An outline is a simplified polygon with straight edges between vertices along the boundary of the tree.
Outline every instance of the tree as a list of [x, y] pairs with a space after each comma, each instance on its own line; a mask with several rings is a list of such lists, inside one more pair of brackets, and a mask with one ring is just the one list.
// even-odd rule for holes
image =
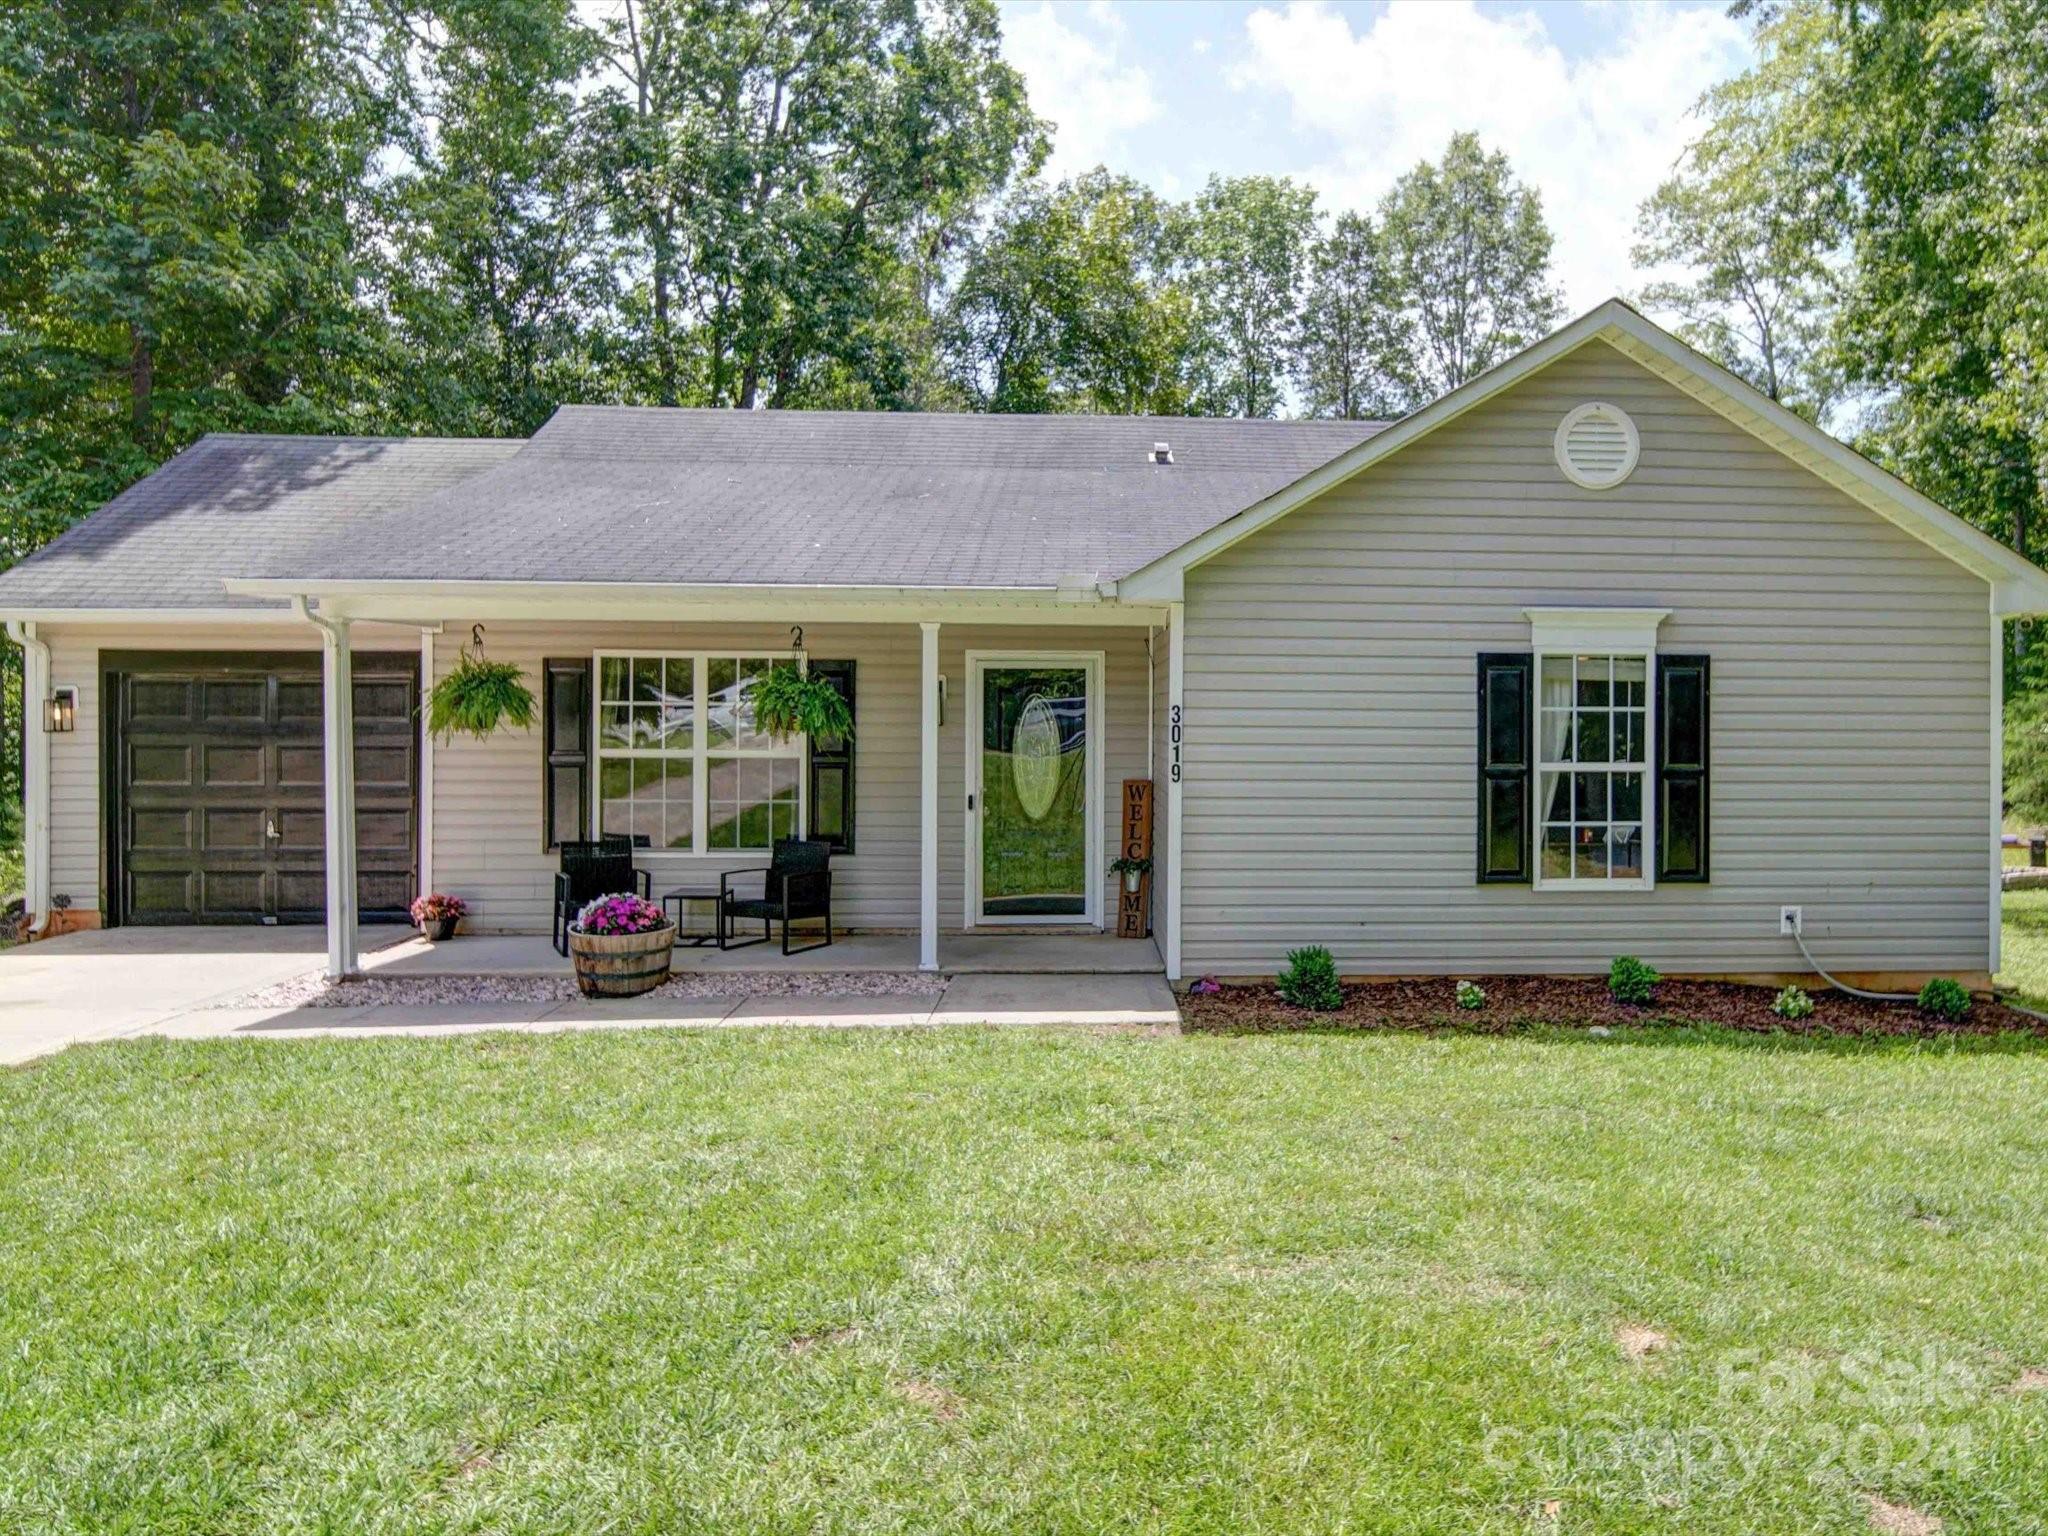
[[1474, 133], [1459, 133], [1451, 139], [1440, 164], [1422, 163], [1401, 177], [1381, 205], [1379, 225], [1387, 262], [1404, 300], [1410, 395], [1417, 400], [1434, 399], [1464, 384], [1555, 327], [1562, 301], [1547, 277], [1552, 245], [1538, 193], [1516, 182], [1505, 154], [1487, 153]]
[[390, 217], [383, 293], [394, 322], [392, 413], [410, 429], [457, 435], [529, 435], [566, 399], [601, 401], [619, 388], [606, 372], [610, 328], [615, 318], [616, 267], [599, 200], [584, 173], [592, 154], [575, 88], [596, 56], [596, 37], [574, 20], [566, 0], [497, 0], [492, 5], [455, 9], [423, 39], [414, 83], [422, 120], [436, 130], [412, 134], [412, 164], [385, 188], [381, 200]]
[[[615, 152], [606, 171], [616, 225], [643, 246], [651, 289], [645, 309], [663, 397], [736, 405], [796, 406], [858, 386], [877, 404], [902, 404], [912, 370], [899, 334], [901, 267], [929, 257], [933, 226], [962, 219], [1039, 153], [1040, 131], [1025, 102], [1021, 78], [1001, 58], [994, 0], [819, 0], [799, 6], [756, 0], [626, 0], [606, 37], [622, 77], [598, 93]], [[685, 381], [676, 308], [687, 310], [695, 378]]]
[[340, 7], [313, 0], [253, 7], [227, 0], [191, 0], [142, 10], [116, 4], [18, 7], [0, 23], [0, 275], [0, 409], [13, 427], [0, 446], [0, 527], [16, 558], [209, 426], [331, 426], [345, 419], [349, 371], [361, 361], [351, 339], [353, 241], [368, 165], [384, 132], [377, 40]]
[[1100, 169], [1050, 188], [1030, 183], [1015, 192], [967, 254], [949, 306], [947, 353], [955, 376], [977, 408], [1000, 411], [1084, 410], [1141, 414], [1185, 410], [1191, 334], [1189, 300], [1171, 276], [1167, 205], [1136, 182]]
[[1388, 267], [1377, 233], [1368, 215], [1350, 211], [1337, 216], [1328, 232], [1313, 245], [1309, 254], [1307, 289], [1299, 320], [1295, 376], [1305, 414], [1364, 420], [1401, 414], [1412, 405], [1401, 382], [1413, 372], [1404, 343], [1402, 322], [1403, 298]]
[[[1644, 306], [1675, 316], [1677, 330], [1690, 343], [1779, 402], [1819, 421], [1840, 393], [1839, 367], [1831, 344], [1845, 206], [1824, 123], [1829, 85], [1825, 54], [1805, 44], [1768, 50], [1756, 69], [1709, 92], [1701, 104], [1709, 126], [1682, 156], [1677, 171], [1642, 206], [1633, 258], [1640, 267], [1680, 266], [1687, 275], [1651, 282], [1641, 295]], [[1824, 18], [1802, 11], [1792, 27], [1809, 31]]]
[[1246, 176], [1233, 178], [1214, 177], [1178, 219], [1180, 264], [1193, 305], [1197, 340], [1194, 404], [1201, 412], [1256, 417], [1272, 416], [1282, 405], [1309, 241], [1315, 227], [1315, 191], [1284, 177]]

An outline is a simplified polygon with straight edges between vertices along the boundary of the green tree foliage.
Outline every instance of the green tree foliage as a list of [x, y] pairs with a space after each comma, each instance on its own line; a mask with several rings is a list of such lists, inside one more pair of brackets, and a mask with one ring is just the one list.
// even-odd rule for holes
[[575, 92], [598, 58], [598, 37], [575, 23], [569, 0], [498, 0], [489, 4], [453, 7], [419, 36], [411, 78], [418, 127], [407, 136], [408, 164], [380, 192], [388, 233], [375, 266], [392, 323], [388, 410], [404, 428], [467, 435], [529, 435], [565, 400], [604, 401], [622, 389], [614, 369], [617, 265], [600, 198], [587, 173], [593, 153], [588, 118]]
[[1421, 404], [1460, 386], [1553, 329], [1561, 315], [1561, 299], [1548, 278], [1552, 241], [1537, 192], [1517, 182], [1504, 152], [1487, 152], [1474, 133], [1459, 133], [1452, 138], [1440, 163], [1422, 162], [1398, 180], [1378, 213], [1380, 244], [1403, 305], [1407, 378], [1403, 380], [1410, 402]]
[[[2048, 296], [2042, 256], [2048, 233], [2048, 0], [1793, 0], [1747, 8], [1757, 19], [1758, 65], [1702, 103], [1708, 126], [1677, 180], [1698, 234], [1655, 248], [1691, 267], [1687, 297], [1734, 304], [1740, 288], [1726, 279], [1727, 251], [1746, 225], [1752, 263], [1779, 307], [1771, 323], [1792, 354], [1780, 387], [1792, 405], [1819, 409], [1839, 379], [1857, 445], [1910, 483], [2032, 559], [2048, 494]], [[2048, 687], [2048, 651], [2030, 624], [2009, 626], [2005, 675], [2009, 695]], [[2009, 773], [2018, 799], [2033, 804], [2038, 709], [2017, 707], [2008, 740]], [[1746, 343], [1760, 336], [1754, 325], [1724, 357], [1761, 384], [1770, 378]], [[1645, 223], [1654, 232], [1669, 211], [1653, 201]]]
[[1083, 411], [1166, 414], [1186, 411], [1190, 354], [1193, 342], [1192, 301], [1172, 270], [1169, 208], [1137, 182], [1099, 170], [1052, 187], [1026, 182], [993, 214], [986, 232], [967, 252], [948, 309], [946, 350], [953, 375], [976, 408], [995, 411]]
[[1309, 252], [1307, 288], [1300, 316], [1295, 366], [1301, 404], [1307, 415], [1368, 420], [1397, 415], [1409, 407], [1404, 381], [1415, 375], [1403, 323], [1404, 299], [1372, 220], [1360, 212], [1341, 213]]
[[1846, 203], [1825, 127], [1836, 72], [1825, 51], [1814, 47], [1813, 33], [1828, 23], [1818, 11], [1803, 10], [1788, 17], [1754, 69], [1708, 93], [1703, 105], [1707, 126], [1641, 210], [1634, 259], [1639, 266], [1683, 272], [1646, 285], [1640, 302], [1671, 319], [1684, 339], [1773, 399], [1818, 421], [1839, 395], [1841, 382], [1832, 338]]
[[1016, 72], [1001, 60], [994, 0], [816, 0], [800, 6], [734, 0], [623, 0], [604, 40], [621, 77], [598, 93], [615, 226], [634, 240], [649, 272], [644, 297], [629, 309], [655, 362], [659, 399], [738, 406], [837, 403], [907, 404], [911, 369], [889, 297], [898, 268], [933, 258], [934, 246], [1038, 151], [1041, 135]]
[[217, 427], [313, 430], [345, 425], [374, 322], [354, 305], [350, 256], [372, 156], [384, 141], [388, 54], [354, 9], [328, 0], [169, 0], [152, 6], [104, 3], [14, 7], [0, 23], [0, 409], [0, 564], [12, 562], [202, 431]]
[[1308, 243], [1315, 226], [1315, 192], [1284, 177], [1244, 176], [1212, 179], [1178, 219], [1177, 245], [1188, 291], [1192, 299], [1197, 340], [1192, 398], [1203, 413], [1259, 417], [1275, 415], [1283, 404], [1301, 301]]

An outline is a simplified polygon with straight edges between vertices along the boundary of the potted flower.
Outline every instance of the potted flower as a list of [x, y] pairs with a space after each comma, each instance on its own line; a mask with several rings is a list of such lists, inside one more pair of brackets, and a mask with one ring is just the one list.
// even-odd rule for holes
[[1112, 874], [1121, 876], [1127, 892], [1135, 894], [1144, 875], [1150, 871], [1153, 865], [1152, 857], [1123, 855], [1109, 862], [1109, 870]]
[[602, 896], [585, 905], [568, 928], [569, 947], [579, 990], [586, 996], [623, 997], [646, 993], [661, 985], [669, 974], [676, 927], [661, 906], [629, 892]]
[[456, 896], [436, 892], [419, 896], [410, 906], [410, 916], [428, 941], [448, 940], [455, 935], [458, 923], [466, 914], [466, 903]]

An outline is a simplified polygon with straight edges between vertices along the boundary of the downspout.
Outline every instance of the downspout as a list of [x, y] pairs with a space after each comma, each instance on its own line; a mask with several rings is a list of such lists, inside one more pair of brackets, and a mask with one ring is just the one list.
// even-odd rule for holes
[[44, 936], [54, 914], [50, 901], [50, 844], [49, 837], [50, 785], [49, 743], [42, 702], [49, 691], [50, 651], [32, 621], [8, 620], [7, 633], [23, 651], [23, 718], [24, 764], [23, 781], [25, 886], [24, 911], [30, 938]]
[[340, 981], [356, 975], [359, 963], [356, 902], [357, 888], [353, 755], [354, 747], [352, 680], [349, 622], [314, 613], [305, 595], [293, 595], [289, 601], [296, 616], [320, 630], [323, 637], [323, 759], [324, 851], [329, 980]]

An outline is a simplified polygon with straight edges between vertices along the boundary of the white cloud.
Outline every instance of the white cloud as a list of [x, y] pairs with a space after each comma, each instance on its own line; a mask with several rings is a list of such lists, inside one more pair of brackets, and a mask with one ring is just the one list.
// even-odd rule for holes
[[1126, 38], [1122, 21], [1104, 0], [1084, 6], [1056, 5], [1044, 0], [1037, 7], [1006, 10], [1003, 23], [1005, 56], [1024, 76], [1033, 110], [1056, 125], [1048, 173], [1056, 177], [1085, 171], [1102, 162], [1119, 169], [1129, 160], [1125, 135], [1157, 117], [1160, 109], [1150, 74], [1142, 65], [1123, 62], [1119, 56]]
[[1610, 34], [1567, 59], [1538, 11], [1480, 10], [1468, 0], [1397, 0], [1361, 30], [1317, 0], [1293, 0], [1282, 9], [1261, 8], [1246, 19], [1245, 50], [1232, 79], [1242, 89], [1276, 90], [1287, 99], [1297, 132], [1320, 158], [1301, 170], [1334, 207], [1371, 207], [1404, 170], [1440, 154], [1453, 132], [1474, 129], [1488, 149], [1505, 150], [1519, 176], [1539, 189], [1556, 242], [1554, 269], [1574, 313], [1640, 281], [1629, 260], [1637, 205], [1665, 176], [1698, 123], [1691, 110], [1703, 89], [1743, 68], [1752, 57], [1746, 29], [1719, 9], [1677, 10], [1644, 3], [1601, 6], [1590, 18]]

